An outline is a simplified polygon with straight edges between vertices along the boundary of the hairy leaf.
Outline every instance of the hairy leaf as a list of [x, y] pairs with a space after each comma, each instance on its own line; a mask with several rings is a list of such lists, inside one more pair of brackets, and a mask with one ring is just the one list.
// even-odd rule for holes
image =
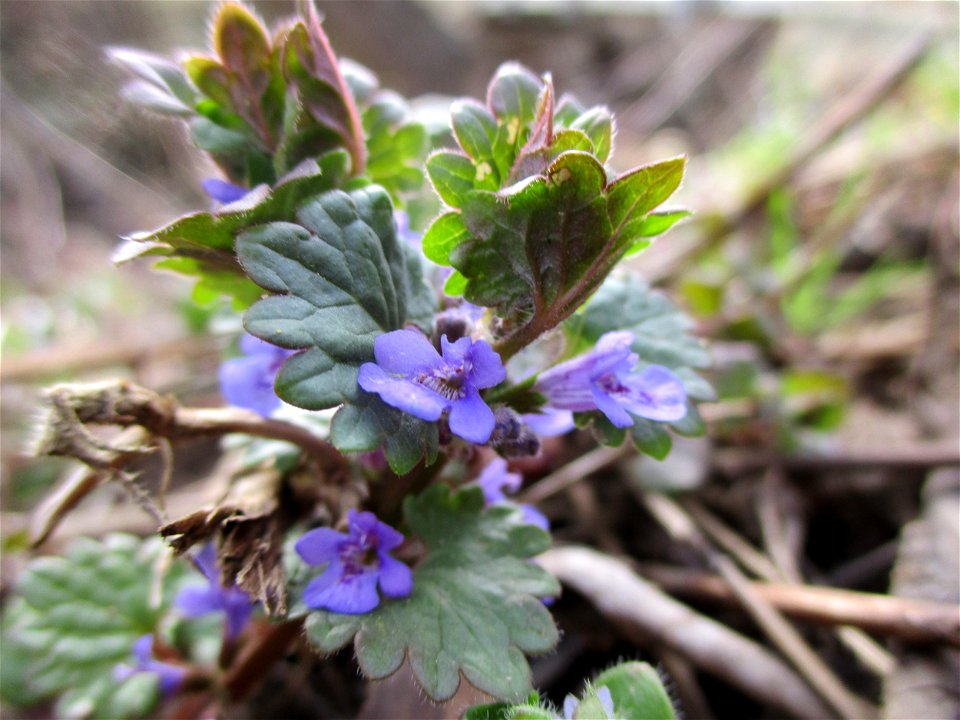
[[353, 98], [312, 3], [304, 3], [305, 15], [303, 20], [295, 24], [288, 34], [282, 60], [285, 77], [297, 90], [299, 101], [314, 122], [320, 127], [335, 133], [349, 153], [352, 163], [352, 175], [363, 174], [366, 164], [366, 150], [360, 116]]
[[[117, 663], [133, 662], [132, 649], [138, 637], [155, 631], [160, 617], [170, 606], [182, 574], [179, 565], [163, 577], [162, 584], [157, 584], [158, 561], [164, 548], [157, 538], [144, 542], [129, 535], [110, 535], [102, 542], [84, 538], [75, 541], [63, 557], [43, 557], [32, 562], [21, 576], [16, 601], [8, 611], [16, 621], [4, 623], [4, 654], [15, 648], [18, 662], [24, 663], [20, 680], [24, 686], [5, 688], [4, 698], [38, 699], [59, 696], [56, 714], [61, 717], [92, 716], [96, 717], [129, 718], [145, 715], [159, 698], [156, 675], [140, 674], [119, 683], [112, 678]], [[4, 665], [4, 674], [15, 669]]]
[[272, 294], [255, 305], [245, 314], [245, 326], [253, 334], [278, 346], [302, 350], [283, 364], [276, 381], [277, 394], [292, 404], [309, 409], [329, 408], [358, 398], [357, 376], [361, 363], [373, 360], [373, 343], [380, 334], [400, 328], [410, 320], [424, 321], [429, 312], [429, 291], [424, 285], [412, 254], [398, 241], [390, 196], [379, 186], [371, 185], [348, 193], [336, 189], [317, 196], [296, 211], [296, 223], [276, 222], [258, 226], [241, 234], [237, 241], [237, 256], [250, 278]]
[[601, 673], [592, 684], [591, 690], [584, 698], [580, 707], [581, 712], [576, 717], [598, 717], [591, 713], [601, 709], [596, 693], [597, 688], [606, 687], [610, 692], [616, 717], [631, 720], [674, 720], [677, 716], [663, 682], [655, 669], [647, 663], [634, 661], [621, 663]]
[[403, 506], [409, 530], [427, 546], [427, 556], [414, 570], [414, 591], [407, 599], [383, 601], [375, 611], [360, 617], [315, 611], [306, 618], [307, 637], [321, 652], [333, 652], [353, 638], [357, 659], [365, 675], [373, 679], [389, 676], [408, 658], [415, 675], [425, 692], [438, 702], [452, 696], [459, 685], [461, 673], [477, 687], [497, 697], [518, 701], [530, 691], [530, 672], [523, 652], [547, 652], [557, 640], [557, 632], [548, 612], [538, 598], [559, 592], [555, 579], [526, 559], [547, 549], [549, 536], [537, 528], [524, 524], [519, 509], [498, 505], [485, 510], [482, 492], [476, 487], [453, 494], [445, 486], [435, 486], [419, 496], [407, 498]]

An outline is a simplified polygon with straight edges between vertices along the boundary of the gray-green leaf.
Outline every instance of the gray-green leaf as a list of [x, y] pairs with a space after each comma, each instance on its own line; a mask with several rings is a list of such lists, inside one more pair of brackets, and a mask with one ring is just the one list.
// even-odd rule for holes
[[517, 701], [530, 691], [530, 671], [523, 653], [547, 652], [557, 642], [557, 631], [548, 612], [538, 598], [558, 593], [556, 580], [526, 559], [547, 549], [550, 536], [537, 528], [524, 524], [519, 509], [500, 505], [485, 509], [482, 492], [476, 487], [453, 494], [444, 486], [435, 486], [417, 497], [408, 497], [403, 506], [408, 527], [427, 546], [427, 556], [414, 570], [414, 592], [403, 600], [384, 600], [376, 610], [360, 617], [322, 612], [311, 613], [306, 624], [308, 639], [323, 652], [331, 652], [347, 643], [355, 631], [355, 649], [360, 666], [369, 678], [382, 678], [394, 672], [406, 657], [425, 692], [438, 702], [452, 696], [459, 685], [461, 673], [477, 687], [497, 697]]

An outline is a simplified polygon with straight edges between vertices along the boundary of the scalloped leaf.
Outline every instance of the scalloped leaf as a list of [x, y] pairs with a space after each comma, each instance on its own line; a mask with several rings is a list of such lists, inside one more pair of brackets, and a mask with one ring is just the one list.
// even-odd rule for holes
[[386, 404], [376, 395], [363, 393], [355, 400], [339, 409], [334, 417], [330, 437], [332, 443], [342, 452], [368, 452], [382, 448], [392, 471], [398, 475], [403, 475], [411, 471], [423, 457], [428, 466], [435, 461], [438, 453], [439, 437], [437, 424], [420, 420]]
[[[37, 699], [59, 696], [56, 714], [61, 717], [87, 716], [121, 718], [141, 717], [151, 710], [159, 697], [156, 675], [138, 674], [119, 684], [113, 679], [114, 666], [131, 660], [133, 645], [140, 636], [155, 631], [160, 617], [169, 609], [183, 573], [181, 565], [174, 565], [157, 586], [158, 563], [165, 549], [158, 537], [145, 541], [126, 535], [110, 535], [101, 542], [83, 537], [73, 542], [63, 557], [46, 556], [32, 561], [19, 579], [17, 600], [6, 610], [4, 636], [5, 655], [12, 645], [19, 655], [22, 688], [6, 688], [3, 696], [9, 700], [11, 690], [18, 689], [20, 699]], [[4, 666], [4, 673], [15, 670]]]
[[557, 641], [557, 632], [549, 613], [538, 598], [555, 595], [560, 589], [555, 579], [528, 559], [549, 547], [549, 534], [524, 522], [516, 507], [496, 506], [485, 509], [481, 489], [471, 488], [452, 494], [446, 486], [436, 486], [404, 502], [405, 518], [410, 531], [426, 545], [427, 556], [414, 570], [414, 591], [403, 600], [384, 600], [374, 612], [359, 616], [312, 611], [306, 621], [307, 637], [315, 647], [325, 654], [339, 649], [353, 638], [357, 659], [365, 675], [375, 680], [393, 674], [407, 657], [417, 680], [429, 697], [441, 702], [455, 694], [462, 673], [474, 686], [497, 697], [518, 702], [530, 692], [530, 670], [523, 653], [541, 653], [550, 650]]
[[336, 189], [317, 196], [296, 210], [296, 222], [273, 222], [243, 232], [237, 239], [237, 256], [250, 278], [272, 294], [254, 305], [243, 318], [246, 328], [253, 334], [281, 347], [304, 350], [288, 359], [275, 380], [278, 395], [291, 404], [308, 409], [325, 409], [359, 398], [357, 380], [360, 364], [373, 360], [374, 339], [413, 320], [424, 321], [429, 312], [432, 295], [423, 282], [416, 258], [396, 238], [396, 226], [389, 194], [380, 186], [371, 185], [348, 193]]
[[476, 191], [470, 193], [462, 211], [463, 222], [472, 235], [450, 252], [450, 263], [468, 279], [464, 295], [469, 302], [495, 308], [504, 318], [548, 307], [577, 284], [587, 270], [606, 249], [610, 239], [610, 228], [603, 191], [605, 176], [602, 166], [589, 153], [569, 152], [560, 156], [544, 175], [515, 186], [508, 192], [498, 194]]
[[156, 230], [134, 233], [123, 238], [124, 242], [114, 254], [114, 261], [120, 263], [142, 256], [165, 256], [176, 260], [163, 262], [162, 267], [185, 274], [200, 276], [244, 304], [260, 294], [255, 285], [244, 276], [234, 256], [235, 237], [245, 229], [268, 222], [295, 220], [297, 207], [310, 197], [341, 185], [346, 172], [347, 159], [344, 151], [334, 151], [315, 161], [307, 161], [283, 179], [272, 189], [262, 186], [253, 190], [244, 198], [212, 212], [192, 213]]

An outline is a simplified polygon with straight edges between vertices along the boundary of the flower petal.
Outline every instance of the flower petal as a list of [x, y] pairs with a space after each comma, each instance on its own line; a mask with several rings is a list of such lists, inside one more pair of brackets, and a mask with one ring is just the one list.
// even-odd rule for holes
[[220, 368], [220, 382], [221, 392], [227, 403], [234, 406], [252, 410], [266, 417], [282, 405], [274, 390], [273, 382], [277, 371], [268, 360], [258, 356], [234, 358], [225, 361]]
[[227, 637], [233, 639], [239, 636], [247, 624], [253, 612], [254, 604], [245, 592], [235, 588], [225, 591], [227, 595], [224, 604], [226, 631]]
[[374, 352], [377, 364], [388, 373], [409, 375], [418, 371], [437, 367], [441, 362], [439, 354], [427, 338], [419, 332], [407, 330], [397, 330], [381, 335], [375, 339]]
[[358, 379], [360, 387], [367, 391], [380, 395], [381, 399], [388, 404], [423, 420], [438, 420], [449, 402], [437, 393], [412, 381], [387, 374], [380, 366], [372, 363], [365, 363], [361, 367]]
[[638, 374], [621, 377], [621, 383], [627, 392], [618, 393], [617, 400], [633, 414], [656, 421], [669, 422], [683, 418], [687, 414], [686, 392], [681, 380], [667, 368], [659, 365], [651, 365]]
[[562, 435], [574, 429], [575, 425], [572, 410], [562, 410], [549, 406], [545, 406], [537, 413], [529, 413], [521, 416], [523, 422], [539, 435], [545, 437], [550, 437]]
[[153, 656], [153, 649], [154, 639], [153, 634], [149, 633], [139, 637], [133, 647], [133, 654], [140, 665], [151, 660]]
[[596, 408], [600, 410], [610, 421], [615, 426], [619, 428], [629, 427], [634, 424], [634, 420], [618, 402], [615, 398], [595, 385], [592, 388], [592, 393]]
[[406, 597], [412, 592], [413, 584], [413, 575], [411, 569], [405, 564], [381, 551], [378, 555], [380, 561], [379, 582], [381, 590], [385, 596], [393, 598]]
[[470, 375], [470, 379], [475, 387], [480, 389], [492, 387], [504, 381], [506, 377], [506, 373], [500, 357], [486, 341], [478, 340], [470, 347], [469, 354], [472, 364], [472, 371]]
[[216, 548], [213, 542], [209, 542], [194, 556], [194, 560], [197, 566], [208, 580], [212, 583], [219, 585], [220, 579], [220, 574], [217, 565], [217, 557]]
[[175, 606], [187, 617], [196, 617], [223, 610], [222, 596], [215, 588], [208, 585], [187, 587], [181, 590], [176, 597]]
[[376, 590], [378, 573], [372, 569], [356, 574], [344, 575], [341, 568], [340, 576], [330, 583], [326, 572], [307, 586], [304, 593], [305, 604], [314, 609], [324, 609], [345, 614], [362, 614], [372, 610], [380, 603]]
[[548, 518], [536, 508], [529, 504], [521, 504], [520, 508], [525, 522], [540, 528], [545, 531], [549, 532], [550, 526]]
[[244, 197], [250, 190], [217, 178], [209, 178], [201, 181], [202, 188], [210, 198], [224, 204], [228, 204], [236, 201]]
[[607, 718], [615, 718], [615, 710], [610, 689], [606, 686], [600, 686], [596, 691], [596, 695], [605, 713]]
[[486, 503], [490, 505], [506, 500], [505, 490], [514, 493], [519, 489], [522, 482], [522, 476], [516, 473], [510, 473], [505, 459], [497, 457], [485, 467], [476, 481], [483, 491]]
[[464, 439], [477, 444], [482, 444], [488, 441], [495, 425], [494, 413], [474, 389], [463, 398], [453, 402], [450, 410], [449, 421], [450, 428], [453, 433]]
[[318, 565], [335, 560], [338, 556], [341, 546], [348, 539], [347, 535], [338, 532], [328, 527], [320, 527], [307, 532], [296, 542], [295, 549], [302, 559], [310, 565]]

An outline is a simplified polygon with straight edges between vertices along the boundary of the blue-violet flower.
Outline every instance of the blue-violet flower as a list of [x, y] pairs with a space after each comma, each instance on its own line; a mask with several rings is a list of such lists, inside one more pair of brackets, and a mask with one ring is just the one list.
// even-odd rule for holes
[[297, 541], [295, 548], [304, 561], [311, 565], [328, 564], [323, 573], [308, 584], [304, 592], [304, 601], [308, 607], [346, 614], [363, 614], [372, 610], [381, 602], [376, 589], [378, 584], [383, 595], [393, 598], [405, 597], [413, 591], [413, 574], [408, 566], [387, 554], [403, 542], [403, 535], [388, 525], [378, 520], [372, 512], [348, 512], [348, 534], [324, 527], [311, 530]]
[[[516, 473], [508, 472], [507, 461], [502, 458], [495, 458], [482, 471], [476, 482], [483, 491], [487, 506], [510, 502], [507, 498], [505, 491], [512, 494], [518, 491], [522, 483], [522, 476]], [[545, 531], [549, 531], [549, 519], [530, 504], [519, 504], [525, 522], [537, 526]]]
[[431, 421], [439, 419], [444, 411], [449, 411], [449, 425], [453, 433], [471, 442], [481, 444], [487, 442], [493, 430], [495, 421], [493, 412], [480, 396], [479, 390], [497, 385], [505, 379], [506, 373], [499, 356], [485, 341], [463, 337], [450, 344], [445, 335], [441, 338], [442, 357], [422, 334], [408, 330], [397, 330], [379, 336], [374, 344], [375, 363], [366, 363], [361, 366], [358, 380], [360, 387], [369, 392], [376, 393], [388, 404], [421, 419]]
[[255, 603], [247, 593], [232, 584], [228, 586], [221, 584], [219, 570], [217, 566], [215, 546], [211, 543], [205, 546], [202, 551], [195, 556], [195, 561], [207, 580], [207, 585], [187, 587], [180, 591], [175, 602], [178, 609], [188, 617], [195, 617], [222, 611], [225, 615], [226, 633], [228, 638], [234, 639], [241, 633], [251, 616]]
[[630, 349], [635, 337], [630, 331], [608, 332], [599, 339], [593, 351], [558, 365], [541, 374], [536, 383], [536, 389], [547, 396], [549, 404], [555, 408], [582, 412], [600, 409], [615, 427], [628, 427], [634, 424], [631, 414], [657, 421], [677, 421], [686, 415], [686, 392], [680, 379], [665, 367], [651, 364], [638, 373], [634, 371], [639, 359]]
[[208, 196], [212, 199], [222, 204], [229, 204], [241, 199], [249, 192], [249, 189], [217, 178], [209, 178], [202, 181], [201, 185]]
[[575, 428], [575, 424], [572, 411], [558, 409], [548, 405], [541, 408], [535, 413], [528, 413], [521, 416], [522, 421], [541, 437], [552, 437], [565, 434]]
[[244, 355], [226, 360], [220, 367], [220, 381], [221, 391], [228, 404], [252, 410], [266, 417], [280, 407], [281, 403], [274, 390], [274, 381], [281, 365], [294, 352], [273, 345], [250, 335], [244, 335], [240, 341], [240, 348]]
[[168, 696], [174, 693], [181, 685], [187, 672], [184, 667], [156, 660], [153, 655], [154, 638], [152, 634], [147, 634], [140, 637], [133, 646], [133, 654], [136, 664], [119, 663], [114, 668], [113, 677], [116, 682], [122, 682], [137, 673], [145, 672], [157, 675], [162, 696]]

